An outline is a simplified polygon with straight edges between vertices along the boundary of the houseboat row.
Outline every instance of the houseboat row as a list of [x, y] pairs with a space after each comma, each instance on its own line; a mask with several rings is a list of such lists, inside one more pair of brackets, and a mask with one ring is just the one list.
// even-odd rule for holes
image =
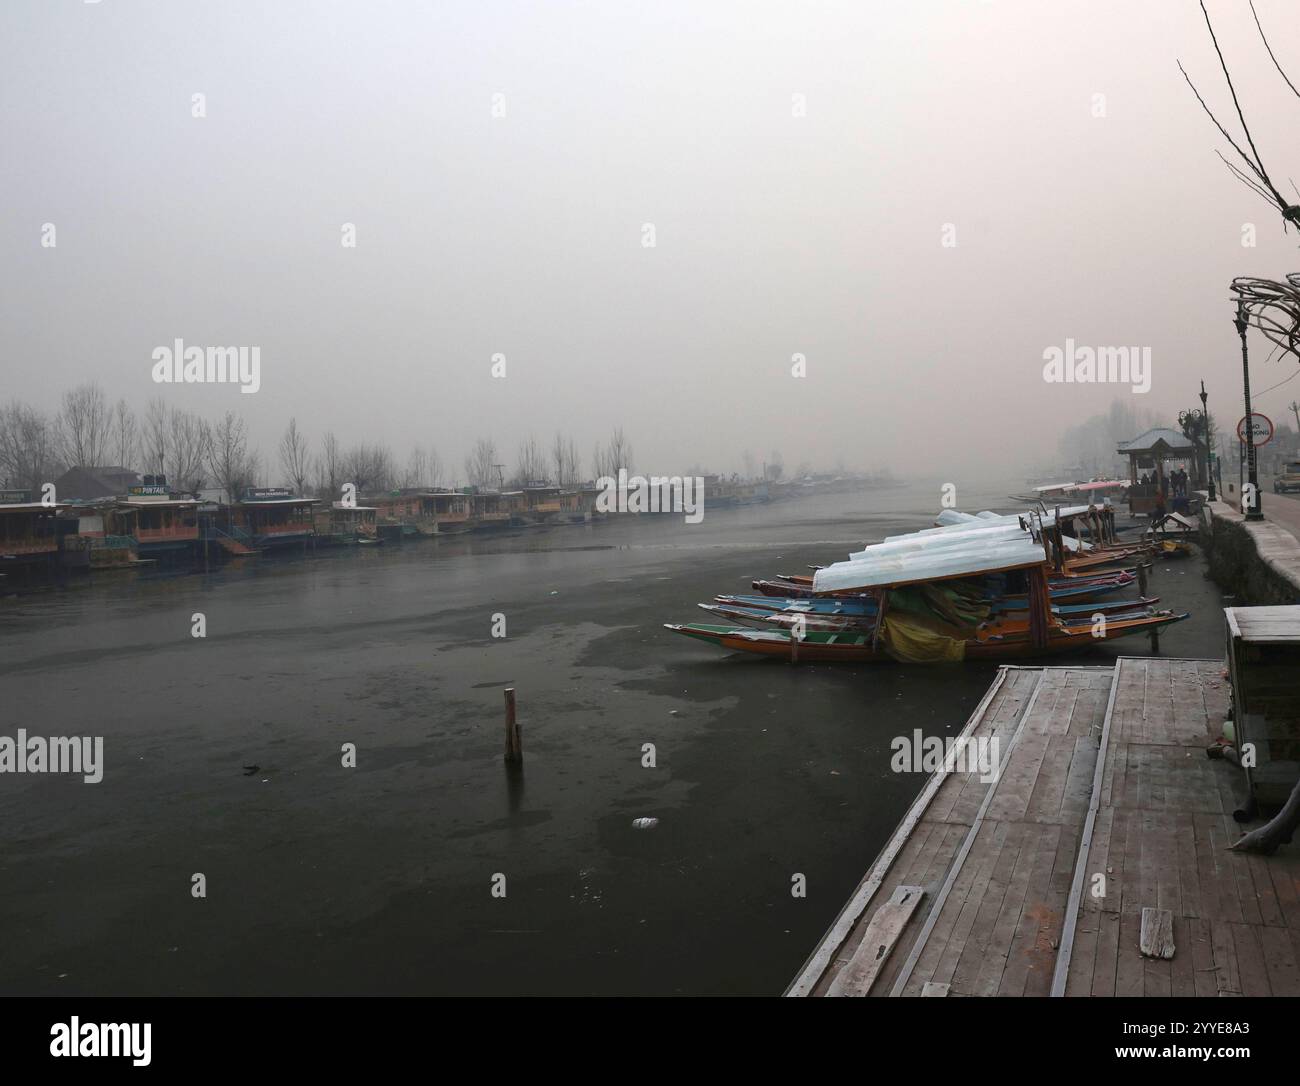
[[[217, 502], [174, 490], [163, 475], [122, 475], [123, 494], [36, 500], [25, 490], [0, 490], [0, 578], [44, 577], [59, 571], [130, 569], [153, 564], [213, 564], [269, 552], [387, 543], [432, 536], [590, 522], [607, 516], [598, 500], [604, 491], [594, 485], [572, 488], [538, 485], [507, 491], [485, 491], [471, 487], [455, 490], [409, 488], [340, 502], [296, 495], [287, 488], [248, 488], [233, 503]], [[704, 505], [717, 510], [844, 488], [848, 481], [839, 477], [777, 482], [747, 482], [710, 475], [704, 477]]]

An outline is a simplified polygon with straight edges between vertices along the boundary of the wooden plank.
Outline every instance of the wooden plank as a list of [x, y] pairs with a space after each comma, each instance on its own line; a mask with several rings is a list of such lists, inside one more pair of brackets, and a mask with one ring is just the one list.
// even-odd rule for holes
[[1131, 905], [1126, 901], [1119, 918], [1119, 940], [1117, 952], [1115, 992], [1116, 997], [1144, 995], [1145, 971], [1142, 959], [1138, 952], [1141, 917], [1137, 904]]
[[1291, 997], [1300, 996], [1300, 967], [1289, 934], [1285, 928], [1265, 926], [1258, 930], [1272, 995]]
[[1240, 992], [1246, 996], [1268, 996], [1272, 992], [1259, 935], [1261, 929], [1244, 923], [1232, 923], [1232, 930], [1240, 981]]
[[1140, 953], [1148, 957], [1166, 959], [1172, 959], [1175, 954], [1175, 948], [1173, 928], [1173, 915], [1171, 910], [1147, 906], [1142, 908], [1139, 944]]
[[1173, 919], [1173, 929], [1175, 945], [1180, 950], [1170, 962], [1171, 997], [1193, 997], [1197, 994], [1195, 979], [1195, 963], [1191, 948], [1187, 942], [1189, 925], [1193, 922], [1177, 915]]
[[[894, 860], [946, 777], [942, 774], [934, 774], [930, 778], [864, 879], [784, 994], [790, 997], [809, 996], [829, 965], [836, 951], [850, 934], [880, 885]], [[968, 719], [959, 737], [967, 737], [976, 729], [985, 712], [1004, 686], [1009, 670], [1001, 667], [997, 677]], [[1041, 674], [1035, 673], [1035, 690]]]
[[919, 969], [921, 978], [950, 983], [983, 899], [995, 865], [1001, 853], [1008, 831], [1008, 824], [1000, 822], [985, 822], [978, 825], [977, 846], [968, 852], [971, 858], [952, 870], [940, 893], [926, 921], [926, 926], [895, 981], [891, 996], [903, 995], [912, 972]]
[[926, 879], [920, 874], [936, 862], [942, 862], [944, 870], [951, 857], [951, 850], [945, 849], [946, 827], [923, 820], [916, 826], [878, 887], [873, 903], [868, 905], [859, 921], [836, 951], [817, 988], [823, 995], [837, 972], [851, 961], [861, 942], [876, 904], [886, 902], [898, 886], [909, 884], [925, 885]]
[[1062, 832], [1060, 825], [1042, 825], [1038, 830], [1030, 874], [1016, 928], [1009, 948], [1006, 966], [996, 994], [1010, 996], [1045, 995], [1048, 989], [1060, 933], [1064, 900], [1050, 893], [1050, 878]]
[[1026, 898], [1041, 839], [1047, 827], [1026, 823], [1021, 829], [1021, 847], [1008, 886], [988, 940], [988, 950], [978, 965], [974, 983], [957, 986], [963, 995], [996, 995], [1011, 963], [1011, 952], [1026, 905]]
[[1097, 953], [1093, 971], [1091, 992], [1092, 996], [1113, 997], [1117, 992], [1117, 981], [1120, 927], [1120, 913], [1116, 911], [1103, 911], [1098, 914]]
[[1219, 976], [1215, 964], [1209, 922], [1200, 918], [1188, 921], [1186, 928], [1188, 934], [1184, 939], [1184, 943], [1190, 937], [1195, 995], [1199, 997], [1216, 996], [1219, 990]]
[[995, 992], [1005, 966], [1011, 933], [1010, 928], [1000, 933], [998, 924], [1018, 890], [1019, 898], [1014, 905], [1015, 914], [1011, 922], [1018, 918], [1032, 850], [1025, 845], [1033, 826], [1029, 822], [1010, 825], [1007, 843], [1002, 852], [953, 975], [951, 984], [961, 995], [972, 996], [991, 994]]
[[924, 997], [945, 997], [949, 994], [950, 986], [945, 983], [926, 982], [923, 986], [921, 995]]
[[[1040, 675], [1015, 732], [1002, 755], [997, 782], [987, 795], [972, 827], [960, 849], [920, 933], [891, 991], [894, 996], [902, 995], [930, 935], [943, 912], [944, 905], [961, 872], [965, 860], [980, 833], [987, 811], [1006, 779], [1006, 766], [1014, 755], [1026, 722], [1032, 715], [1040, 694], [1044, 687], [1044, 672]], [[1000, 823], [996, 832], [998, 851], [1005, 836], [1005, 825]]]
[[1232, 928], [1227, 921], [1217, 919], [1210, 922], [1210, 932], [1213, 962], [1217, 972], [1217, 992], [1240, 996], [1242, 990]]
[[884, 963], [892, 952], [898, 939], [923, 897], [923, 889], [918, 886], [899, 886], [890, 899], [875, 912], [870, 921], [859, 948], [847, 966], [840, 971], [828, 990], [828, 996], [866, 996]]
[[1073, 875], [1063, 918], [1063, 925], [1050, 992], [1051, 996], [1060, 997], [1065, 994], [1069, 972], [1069, 967], [1086, 878], [1089, 856], [1100, 799], [1102, 777], [1104, 772], [1121, 672], [1121, 661], [1116, 661], [1099, 741], [1099, 748], [1095, 763], [1089, 802], [1078, 848]]

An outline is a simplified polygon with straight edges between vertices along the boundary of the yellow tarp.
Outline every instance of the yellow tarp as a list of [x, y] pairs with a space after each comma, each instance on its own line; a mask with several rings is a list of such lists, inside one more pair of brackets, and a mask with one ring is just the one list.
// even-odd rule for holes
[[965, 641], [948, 636], [920, 617], [904, 613], [888, 613], [883, 620], [882, 639], [886, 651], [892, 658], [908, 663], [957, 662], [964, 660]]

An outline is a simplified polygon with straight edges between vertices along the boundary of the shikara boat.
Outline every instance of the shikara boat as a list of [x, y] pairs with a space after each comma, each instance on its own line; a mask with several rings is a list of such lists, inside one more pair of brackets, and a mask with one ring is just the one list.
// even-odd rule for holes
[[869, 546], [844, 561], [817, 569], [811, 577], [789, 573], [753, 584], [760, 596], [722, 598], [701, 607], [715, 614], [764, 627], [790, 627], [778, 630], [704, 624], [667, 625], [671, 631], [738, 651], [806, 660], [937, 662], [966, 659], [1031, 658], [1084, 649], [1103, 641], [1138, 633], [1151, 633], [1188, 616], [1151, 608], [1156, 599], [1095, 601], [1134, 582], [1129, 570], [1088, 571], [1070, 566], [1083, 552], [1096, 559], [1131, 558], [1130, 549], [1111, 544], [1105, 521], [1087, 508], [1093, 543], [1086, 552], [1077, 536], [1066, 536], [1059, 511], [1048, 527], [1040, 517], [1014, 518], [960, 515], [956, 522]]
[[[795, 662], [882, 662], [896, 659], [867, 631], [811, 631], [796, 639], [786, 630], [763, 630], [740, 627], [702, 624], [664, 624], [664, 629], [733, 651], [781, 658]], [[1165, 612], [1108, 618], [1103, 636], [1096, 636], [1092, 624], [1058, 625], [1051, 628], [1045, 646], [1032, 645], [1028, 628], [991, 629], [985, 636], [965, 642], [963, 658], [969, 660], [1026, 659], [1085, 650], [1102, 642], [1159, 629], [1187, 618], [1187, 613]]]
[[[872, 629], [875, 624], [878, 606], [875, 600], [864, 600], [851, 609], [837, 610], [803, 606], [831, 601], [791, 601], [793, 607], [770, 606], [778, 602], [764, 597], [721, 597], [712, 604], [697, 604], [701, 609], [721, 617], [747, 622], [793, 627], [801, 624], [805, 630], [829, 630]], [[1089, 603], [1051, 604], [1051, 613], [1066, 624], [1078, 621], [1090, 622], [1098, 615], [1108, 616], [1150, 612], [1160, 597], [1140, 597], [1135, 600], [1108, 600]], [[991, 613], [1013, 616], [1027, 612], [1028, 599], [996, 600], [991, 603]], [[752, 604], [739, 602], [746, 599], [759, 601]]]

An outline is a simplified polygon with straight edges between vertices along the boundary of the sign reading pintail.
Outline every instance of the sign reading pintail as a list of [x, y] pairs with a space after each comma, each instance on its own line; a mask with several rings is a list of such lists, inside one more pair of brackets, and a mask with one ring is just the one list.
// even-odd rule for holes
[[70, 773], [83, 775], [83, 783], [99, 783], [103, 776], [103, 736], [48, 737], [28, 736], [26, 729], [19, 728], [16, 737], [0, 735], [0, 773]]
[[185, 346], [182, 339], [177, 338], [171, 346], [156, 346], [151, 356], [154, 362], [151, 373], [155, 383], [220, 383], [239, 384], [241, 393], [256, 393], [260, 387], [260, 347], [215, 347]]

